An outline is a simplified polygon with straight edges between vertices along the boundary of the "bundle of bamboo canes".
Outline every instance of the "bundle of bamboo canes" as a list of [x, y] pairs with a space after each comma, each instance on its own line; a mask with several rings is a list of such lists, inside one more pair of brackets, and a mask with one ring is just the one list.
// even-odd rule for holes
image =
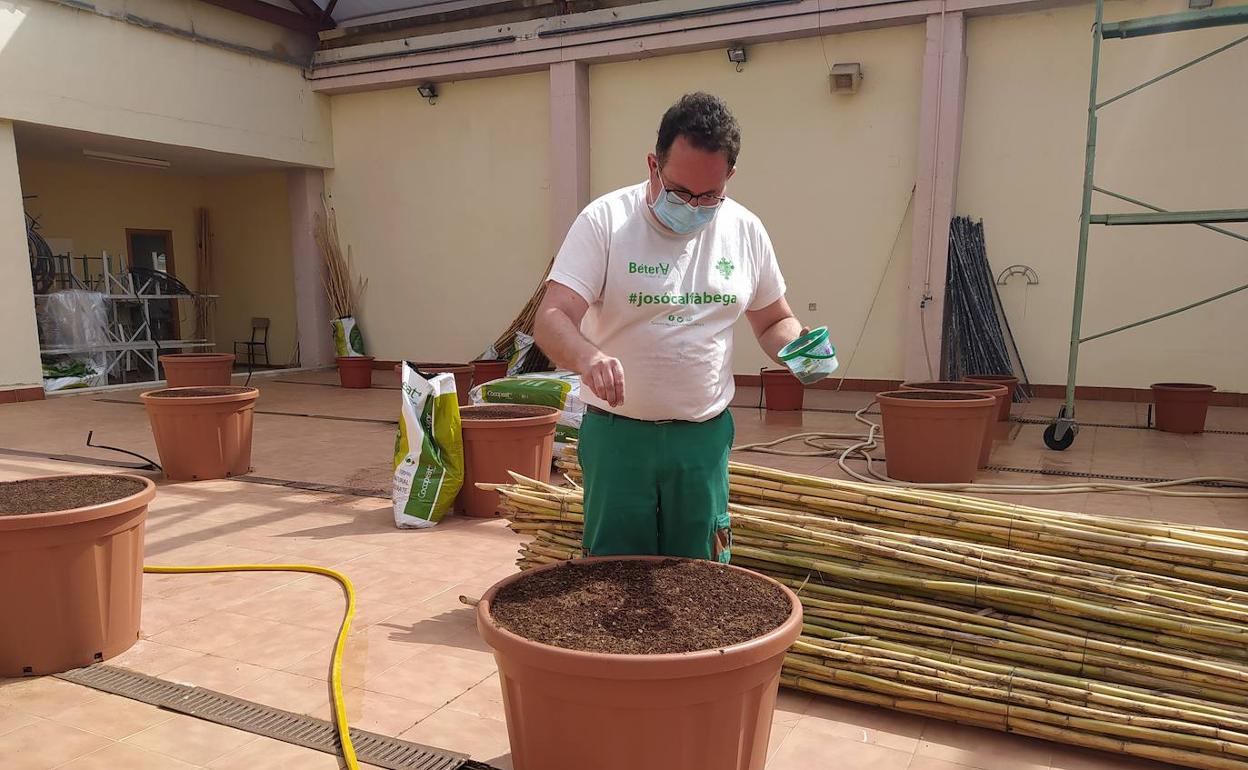
[[345, 257], [342, 251], [334, 209], [323, 202], [324, 210], [316, 214], [314, 220], [313, 234], [326, 266], [325, 287], [333, 318], [341, 318], [353, 316], [359, 305], [360, 298], [366, 287], [368, 280], [354, 275], [353, 264], [349, 245]]
[[[834, 481], [734, 463], [731, 467], [734, 563], [771, 575], [796, 590], [804, 606], [804, 632], [787, 657], [782, 681], [790, 687], [898, 710], [1200, 768], [1248, 768], [1248, 596], [1248, 534], [1237, 531], [1070, 514], [951, 495]], [[524, 568], [580, 556], [583, 515], [581, 492], [517, 477], [516, 484], [498, 487], [512, 528], [531, 538], [522, 547], [518, 564]], [[560, 460], [567, 473], [576, 475], [575, 458], [571, 453]]]
[[[531, 336], [537, 311], [545, 295], [546, 287], [546, 279], [553, 265], [553, 257], [545, 269], [539, 285], [519, 314], [494, 342], [493, 348], [498, 355], [506, 357], [507, 353], [516, 343], [516, 333], [520, 332]], [[551, 368], [550, 360], [535, 345], [520, 368], [521, 373], [547, 370]]]

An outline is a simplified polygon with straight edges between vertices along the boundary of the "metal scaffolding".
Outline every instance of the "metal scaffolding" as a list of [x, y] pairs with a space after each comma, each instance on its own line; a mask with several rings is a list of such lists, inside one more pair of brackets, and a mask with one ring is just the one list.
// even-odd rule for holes
[[[1238, 45], [1248, 41], [1245, 35], [1104, 100], [1098, 102], [1098, 83], [1102, 40], [1126, 39], [1221, 26], [1248, 24], [1248, 5], [1198, 11], [1193, 11], [1107, 23], [1103, 21], [1103, 0], [1097, 0], [1092, 35], [1092, 54], [1084, 177], [1065, 401], [1053, 423], [1044, 432], [1045, 443], [1050, 449], [1063, 450], [1072, 445], [1079, 428], [1075, 419], [1075, 395], [1079, 348], [1082, 343], [1138, 327], [1200, 306], [1247, 289], [1248, 283], [1206, 298], [1129, 324], [1086, 336], [1081, 336], [1090, 225], [1129, 226], [1191, 224], [1247, 242], [1248, 236], [1215, 226], [1222, 223], [1248, 222], [1248, 209], [1189, 211], [1169, 211], [1146, 202], [1095, 186], [1094, 179], [1098, 110]], [[1145, 212], [1122, 214], [1093, 214], [1091, 209], [1094, 192], [1143, 208]]]

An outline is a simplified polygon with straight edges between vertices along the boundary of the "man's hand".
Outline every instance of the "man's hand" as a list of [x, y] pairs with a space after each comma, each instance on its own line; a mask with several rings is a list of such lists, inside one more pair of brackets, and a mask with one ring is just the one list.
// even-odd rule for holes
[[615, 408], [624, 401], [624, 372], [621, 362], [600, 352], [595, 352], [581, 369], [582, 384], [587, 385], [596, 396]]

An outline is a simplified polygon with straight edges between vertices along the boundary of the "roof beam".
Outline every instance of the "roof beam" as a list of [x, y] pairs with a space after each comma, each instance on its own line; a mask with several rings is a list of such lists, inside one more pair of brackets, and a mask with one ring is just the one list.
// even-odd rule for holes
[[322, 26], [320, 19], [312, 19], [300, 13], [283, 9], [258, 0], [202, 0], [209, 4], [295, 31], [311, 34], [315, 34]]

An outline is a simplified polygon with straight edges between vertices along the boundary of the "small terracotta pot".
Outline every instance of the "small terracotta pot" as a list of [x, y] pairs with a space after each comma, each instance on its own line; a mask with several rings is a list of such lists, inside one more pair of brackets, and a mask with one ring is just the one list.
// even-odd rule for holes
[[974, 480], [985, 432], [985, 424], [991, 421], [997, 402], [994, 396], [942, 391], [913, 390], [882, 393], [877, 396], [882, 411], [887, 472], [891, 478], [903, 481], [926, 483], [968, 483]]
[[0, 516], [0, 592], [6, 620], [0, 623], [0, 677], [53, 674], [111, 658], [130, 648], [138, 639], [141, 613], [144, 530], [148, 506], [156, 491], [151, 479], [126, 475], [144, 485], [138, 493], [106, 503], [47, 513]]
[[1213, 385], [1188, 383], [1158, 383], [1150, 386], [1153, 397], [1156, 427], [1161, 431], [1186, 434], [1196, 434], [1204, 431], [1208, 408], [1212, 393], [1217, 389]]
[[[969, 393], [981, 393], [992, 396], [997, 399], [995, 415], [999, 413], [1000, 405], [1004, 403], [1008, 414], [1009, 395], [1010, 391], [1005, 385], [976, 382], [932, 381], [928, 382], [906, 383], [900, 386], [901, 391], [922, 390], [934, 390]], [[994, 427], [997, 420], [991, 417], [985, 423], [984, 437], [978, 463], [978, 468], [985, 468], [990, 462], [990, 457], [993, 446]]]
[[235, 355], [228, 353], [179, 353], [159, 355], [159, 362], [164, 369], [167, 386], [171, 388], [176, 387], [230, 385]]
[[761, 376], [765, 405], [768, 410], [781, 411], [793, 411], [803, 409], [804, 389], [802, 383], [788, 369], [766, 369], [761, 372]]
[[1010, 410], [1017, 387], [1020, 379], [1011, 375], [1001, 375], [983, 374], [981, 375], [969, 375], [963, 378], [967, 382], [984, 383], [1002, 385], [1008, 388], [1008, 396], [998, 404], [997, 421], [1006, 421], [1010, 420]]
[[341, 388], [362, 389], [371, 388], [374, 357], [370, 356], [354, 356], [352, 357], [337, 357], [336, 359]]
[[[483, 404], [461, 408], [460, 413], [465, 465], [465, 475], [462, 490], [457, 501], [465, 515], [476, 517], [492, 517], [498, 514], [499, 501], [498, 492], [477, 489], [476, 483], [511, 483], [510, 470], [547, 483], [550, 477], [555, 429], [560, 412], [555, 408], [535, 405]], [[515, 415], [511, 417], [486, 417], [486, 415]]]
[[505, 360], [497, 360], [479, 359], [471, 362], [473, 369], [473, 387], [507, 377], [509, 362]]
[[[454, 375], [458, 402], [461, 407], [470, 404], [470, 391], [473, 385], [474, 368], [471, 364], [453, 363], [436, 363], [420, 362], [411, 364], [420, 372], [433, 374], [450, 373]], [[398, 369], [401, 373], [401, 364]]]
[[[477, 627], [483, 639], [493, 649], [499, 671], [514, 770], [760, 770], [764, 769], [781, 668], [785, 653], [801, 632], [801, 606], [791, 591], [781, 585], [793, 608], [786, 622], [756, 639], [719, 649], [676, 654], [646, 655], [609, 654], [569, 650], [528, 640], [495, 626], [490, 616], [490, 604], [500, 588], [533, 573], [560, 565], [548, 565], [507, 577], [489, 589], [477, 605]], [[746, 571], [734, 566], [719, 565], [722, 569]], [[749, 573], [761, 580], [776, 582], [756, 573]]]
[[[143, 393], [140, 397], [146, 406], [162, 467], [167, 478], [174, 480], [194, 480], [217, 479], [246, 474], [250, 469], [254, 406], [259, 394], [257, 388], [245, 387], [167, 389]], [[205, 391], [192, 395], [169, 396], [170, 391]]]

